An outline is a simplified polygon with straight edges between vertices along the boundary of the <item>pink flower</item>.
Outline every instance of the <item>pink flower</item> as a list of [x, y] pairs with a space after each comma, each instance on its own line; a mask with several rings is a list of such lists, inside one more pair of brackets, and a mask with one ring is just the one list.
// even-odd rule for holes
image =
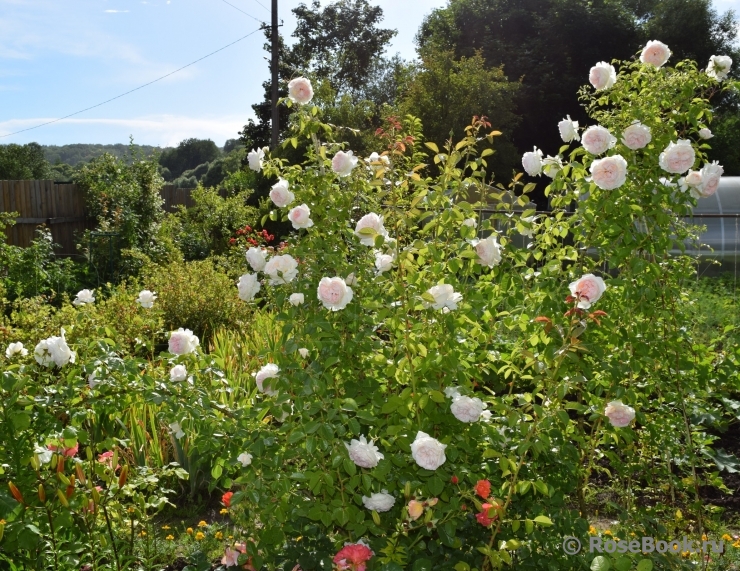
[[598, 63], [590, 69], [589, 77], [589, 81], [597, 91], [607, 89], [613, 86], [617, 80], [616, 71], [612, 65], [602, 61]]
[[641, 54], [640, 59], [641, 63], [652, 65], [659, 68], [665, 64], [671, 55], [671, 51], [669, 50], [668, 46], [661, 42], [656, 40], [648, 41]]
[[273, 185], [269, 194], [270, 198], [275, 205], [282, 208], [288, 206], [295, 199], [295, 195], [289, 190], [289, 183], [286, 179], [279, 178], [278, 182]]
[[295, 229], [303, 229], [311, 227], [314, 224], [310, 217], [310, 209], [306, 204], [302, 204], [290, 210], [288, 217]]
[[590, 171], [592, 175], [593, 181], [598, 187], [604, 190], [610, 190], [618, 188], [624, 184], [626, 180], [627, 168], [627, 161], [620, 155], [614, 155], [600, 159], [594, 160], [590, 167]]
[[346, 307], [353, 297], [353, 290], [347, 286], [345, 281], [339, 277], [328, 278], [324, 276], [320, 281], [317, 290], [317, 296], [324, 306], [324, 307], [333, 311], [338, 311]]
[[338, 151], [334, 156], [332, 160], [332, 170], [341, 177], [349, 176], [359, 160], [354, 156], [352, 151], [343, 152], [345, 151]]
[[339, 570], [365, 571], [366, 567], [365, 563], [371, 558], [374, 554], [370, 548], [362, 542], [352, 544], [346, 544], [335, 556], [333, 560]]
[[701, 169], [702, 182], [700, 191], [703, 197], [706, 197], [714, 195], [718, 187], [724, 168], [715, 161], [707, 164]]
[[230, 548], [226, 548], [224, 555], [221, 561], [222, 564], [227, 567], [238, 566], [238, 558], [240, 554], [239, 552], [235, 550]]
[[601, 155], [616, 144], [616, 139], [609, 131], [609, 130], [601, 126], [594, 125], [587, 128], [582, 137], [582, 143], [584, 148], [590, 153], [594, 155]]
[[590, 273], [583, 275], [580, 279], [569, 284], [569, 288], [573, 296], [578, 302], [578, 307], [582, 309], [587, 309], [600, 298], [606, 289], [606, 285], [603, 279]]
[[635, 411], [633, 408], [623, 404], [620, 400], [608, 403], [604, 413], [609, 419], [611, 423], [614, 427], [627, 427], [635, 417]]
[[194, 352], [199, 345], [199, 339], [191, 330], [180, 328], [176, 331], [171, 332], [168, 347], [169, 352], [177, 355], [181, 355]]
[[498, 516], [494, 515], [493, 517], [488, 517], [489, 509], [496, 507], [493, 504], [485, 503], [481, 507], [482, 511], [480, 513], [476, 514], [476, 518], [479, 523], [484, 526], [489, 526], [496, 520]]
[[[66, 457], [73, 457], [77, 455], [79, 447], [79, 443], [76, 443], [74, 447], [64, 448], [59, 453]], [[62, 448], [55, 445], [51, 444], [46, 447], [50, 450], [55, 452]]]
[[642, 124], [638, 121], [636, 121], [623, 131], [622, 141], [630, 150], [635, 150], [643, 148], [649, 144], [651, 140], [651, 133], [650, 128]]
[[[112, 451], [108, 451], [101, 453], [98, 457], [98, 462], [103, 463], [112, 469], [112, 464], [114, 452]], [[115, 470], [118, 470], [120, 467], [120, 465], [116, 465]]]
[[662, 169], [668, 172], [676, 174], [681, 174], [685, 172], [693, 166], [695, 159], [695, 152], [689, 140], [679, 139], [676, 143], [670, 142], [664, 151], [659, 155], [659, 164]]
[[491, 485], [490, 481], [486, 480], [479, 480], [474, 487], [476, 494], [480, 496], [481, 498], [486, 499], [489, 497], [491, 490]]
[[295, 103], [306, 104], [312, 100], [314, 92], [311, 83], [306, 77], [299, 77], [290, 81], [288, 85], [289, 98]]
[[410, 520], [416, 520], [423, 514], [424, 508], [423, 503], [415, 500], [410, 500], [407, 507]]

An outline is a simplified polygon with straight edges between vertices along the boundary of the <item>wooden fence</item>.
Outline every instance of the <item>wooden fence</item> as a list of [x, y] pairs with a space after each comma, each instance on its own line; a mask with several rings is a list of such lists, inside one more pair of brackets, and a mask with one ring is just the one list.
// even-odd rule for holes
[[[49, 180], [23, 180], [21, 181], [0, 181], [0, 212], [17, 212], [16, 224], [7, 230], [7, 242], [12, 245], [27, 247], [34, 238], [38, 226], [44, 224], [50, 229], [54, 243], [61, 245], [56, 254], [67, 257], [78, 253], [76, 244], [84, 231], [95, 227], [94, 220], [86, 218], [83, 192], [74, 184], [59, 184]], [[170, 185], [164, 185], [160, 193], [164, 201], [163, 208], [169, 212], [174, 212], [179, 204], [189, 207], [194, 205], [191, 195], [191, 189], [180, 189]]]

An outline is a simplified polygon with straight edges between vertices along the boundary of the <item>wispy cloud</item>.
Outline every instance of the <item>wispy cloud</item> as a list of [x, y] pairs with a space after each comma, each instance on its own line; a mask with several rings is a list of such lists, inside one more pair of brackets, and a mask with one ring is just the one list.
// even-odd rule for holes
[[112, 9], [108, 9], [103, 12], [108, 13], [127, 13], [130, 11], [128, 10], [120, 10]]

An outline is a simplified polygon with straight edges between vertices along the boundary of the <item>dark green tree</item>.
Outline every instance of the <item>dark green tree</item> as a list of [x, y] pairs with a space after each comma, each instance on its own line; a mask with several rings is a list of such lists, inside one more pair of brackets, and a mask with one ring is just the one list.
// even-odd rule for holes
[[177, 178], [187, 170], [194, 169], [200, 165], [211, 162], [220, 156], [221, 151], [211, 139], [204, 139], [190, 138], [183, 141], [175, 148], [165, 150], [159, 157], [159, 164], [166, 168], [170, 171], [172, 177]]
[[0, 179], [7, 180], [16, 180], [45, 179], [49, 174], [49, 165], [44, 155], [43, 148], [38, 144], [33, 142], [25, 145], [12, 144], [6, 145], [0, 145]]

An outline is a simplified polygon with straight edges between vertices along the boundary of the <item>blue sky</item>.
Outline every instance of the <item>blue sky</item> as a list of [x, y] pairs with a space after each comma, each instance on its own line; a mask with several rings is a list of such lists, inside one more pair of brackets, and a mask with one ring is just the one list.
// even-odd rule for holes
[[[87, 108], [172, 71], [257, 29], [260, 23], [219, 0], [0, 0], [0, 136]], [[160, 82], [65, 121], [1, 139], [0, 143], [26, 143], [34, 140], [42, 144], [97, 143], [126, 143], [130, 134], [139, 144], [174, 145], [186, 137], [212, 138], [220, 146], [227, 138], [234, 138], [252, 114], [251, 104], [262, 99], [262, 84], [268, 73], [261, 31], [239, 43]], [[384, 26], [399, 30], [390, 51], [409, 59], [415, 56], [413, 38], [425, 14], [446, 4], [446, 0], [374, 0], [385, 12]], [[270, 20], [270, 0], [227, 0], [235, 6], [259, 20]], [[284, 21], [283, 34], [289, 37], [295, 26], [291, 11], [301, 0], [280, 0], [280, 16]]]
[[[270, 0], [227, 0], [253, 19], [220, 0], [0, 0], [0, 136], [84, 109], [153, 80], [203, 56], [259, 28], [258, 20], [269, 20]], [[68, 120], [1, 139], [0, 143], [24, 143], [36, 141], [42, 144], [96, 143], [125, 143], [132, 134], [136, 143], [167, 146], [189, 137], [210, 138], [220, 145], [228, 138], [234, 138], [252, 113], [251, 104], [262, 99], [262, 85], [268, 72], [261, 31], [239, 43], [160, 82]], [[413, 39], [424, 16], [434, 8], [444, 6], [447, 0], [370, 0], [384, 9], [385, 26], [399, 30], [390, 51], [411, 60], [415, 55]], [[296, 24], [290, 11], [302, 0], [279, 0], [284, 35], [289, 38]], [[740, 0], [713, 0], [716, 10], [740, 9]]]

